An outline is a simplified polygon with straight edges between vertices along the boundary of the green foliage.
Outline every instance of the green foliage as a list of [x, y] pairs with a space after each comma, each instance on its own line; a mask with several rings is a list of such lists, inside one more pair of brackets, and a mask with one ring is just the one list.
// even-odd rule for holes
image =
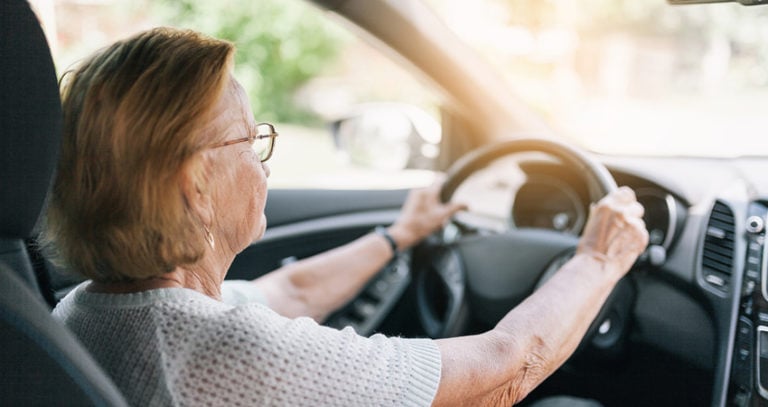
[[326, 20], [320, 12], [305, 2], [277, 0], [165, 0], [158, 4], [159, 11], [167, 16], [165, 20], [176, 26], [194, 29], [215, 37], [232, 41], [237, 46], [235, 75], [248, 92], [256, 119], [260, 121], [272, 121], [302, 123], [312, 122], [316, 119], [296, 103], [294, 94], [301, 86], [328, 66], [338, 54], [344, 37], [342, 32]]

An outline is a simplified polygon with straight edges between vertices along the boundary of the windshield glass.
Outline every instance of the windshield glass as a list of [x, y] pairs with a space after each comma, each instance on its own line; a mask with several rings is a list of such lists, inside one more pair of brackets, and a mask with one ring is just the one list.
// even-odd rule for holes
[[706, 156], [727, 157], [749, 155], [768, 156], [768, 142], [763, 141], [768, 124], [768, 7], [746, 7], [735, 4], [719, 4], [672, 6], [661, 0], [574, 0], [566, 1], [544, 0], [431, 0], [430, 4], [454, 31], [500, 70], [516, 94], [547, 119], [557, 133], [590, 150], [609, 154]]

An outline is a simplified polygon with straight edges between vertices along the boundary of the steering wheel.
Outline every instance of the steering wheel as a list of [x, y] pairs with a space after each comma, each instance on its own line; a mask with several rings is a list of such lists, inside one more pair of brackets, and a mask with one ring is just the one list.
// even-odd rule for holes
[[[573, 235], [543, 229], [521, 228], [497, 234], [477, 234], [460, 238], [454, 242], [425, 245], [427, 264], [414, 265], [423, 272], [417, 276], [417, 304], [422, 325], [430, 337], [445, 337], [458, 335], [464, 332], [469, 318], [484, 325], [493, 326], [510, 310], [528, 296], [574, 254], [579, 240]], [[591, 200], [596, 201], [618, 188], [616, 182], [605, 167], [582, 151], [563, 143], [547, 139], [517, 139], [483, 147], [464, 156], [449, 169], [441, 193], [441, 199], [445, 202], [449, 201], [459, 186], [471, 175], [500, 157], [525, 152], [539, 152], [554, 157], [571, 170], [583, 173], [589, 186]], [[607, 319], [617, 298], [622, 298], [624, 303], [635, 293], [627, 280], [619, 283], [588, 331], [586, 338], [591, 339], [599, 329], [601, 335], [615, 332], [606, 332], [605, 321], [617, 324]], [[607, 344], [616, 338], [608, 336], [603, 341]]]

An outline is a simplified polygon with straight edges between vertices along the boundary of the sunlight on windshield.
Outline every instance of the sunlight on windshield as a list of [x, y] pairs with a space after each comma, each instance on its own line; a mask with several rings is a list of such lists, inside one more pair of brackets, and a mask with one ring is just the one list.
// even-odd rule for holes
[[500, 70], [516, 93], [548, 119], [558, 133], [592, 150], [605, 153], [716, 156], [768, 155], [768, 145], [762, 137], [768, 127], [768, 116], [762, 112], [768, 104], [768, 8], [723, 4], [672, 6], [661, 0], [602, 1], [598, 0], [547, 1], [513, 0], [431, 0], [431, 4], [453, 30]]
[[[661, 0], [426, 0], [453, 30], [505, 76], [511, 90], [548, 121], [557, 133], [590, 150], [612, 154], [717, 156], [768, 155], [768, 143], [762, 141], [768, 122], [763, 106], [768, 106], [768, 7], [745, 7], [735, 4], [672, 6]], [[363, 48], [356, 46], [314, 10], [306, 15], [304, 1], [271, 2], [239, 0], [229, 3], [164, 0], [32, 0], [49, 34], [59, 73], [93, 50], [136, 31], [159, 24], [184, 25], [226, 38], [230, 35], [238, 38], [238, 77], [249, 90], [255, 113], [263, 120], [307, 124], [315, 127], [357, 102], [369, 100], [405, 101], [422, 106], [432, 106], [432, 100], [406, 75], [392, 76], [395, 70]], [[329, 63], [348, 71], [345, 77], [329, 75]], [[262, 44], [278, 44], [279, 62]], [[384, 95], [367, 88], [371, 83], [384, 85]], [[368, 98], [359, 100], [352, 89]], [[353, 62], [361, 55], [366, 63]]]

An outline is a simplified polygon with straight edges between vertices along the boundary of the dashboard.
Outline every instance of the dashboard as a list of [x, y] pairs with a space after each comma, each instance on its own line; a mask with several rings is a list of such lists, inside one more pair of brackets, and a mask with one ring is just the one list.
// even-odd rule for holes
[[[651, 344], [711, 373], [712, 387], [711, 404], [735, 406], [768, 405], [768, 254], [766, 232], [768, 221], [768, 172], [766, 160], [747, 158], [731, 159], [623, 157], [612, 163], [608, 157], [604, 161], [618, 184], [630, 186], [645, 209], [644, 219], [649, 232], [650, 243], [661, 255], [656, 261], [641, 264], [630, 274], [637, 289], [637, 298], [632, 310], [633, 340]], [[590, 188], [583, 176], [548, 158], [525, 157], [492, 164], [466, 181], [453, 197], [468, 204], [469, 213], [457, 219], [470, 228], [502, 231], [512, 228], [541, 228], [579, 235], [589, 214]]]
[[[744, 225], [744, 235], [746, 246], [745, 260], [739, 273], [729, 276], [727, 272], [718, 278], [732, 281], [738, 302], [735, 327], [731, 329], [735, 332], [731, 355], [732, 361], [728, 391], [728, 400], [733, 405], [750, 405], [756, 401], [761, 405], [768, 404], [768, 252], [765, 248], [766, 242], [766, 219], [768, 219], [768, 204], [764, 201], [754, 201], [749, 204]], [[714, 246], [720, 239], [730, 242], [727, 229], [722, 226], [727, 223], [728, 208], [719, 202], [720, 209], [716, 207], [707, 230], [706, 246]], [[705, 273], [716, 273], [723, 251], [717, 251], [704, 266]]]
[[[768, 346], [763, 341], [768, 323], [768, 302], [762, 292], [766, 265], [765, 232], [748, 232], [752, 216], [768, 218], [768, 160], [745, 158], [731, 160], [678, 157], [600, 157], [618, 184], [632, 187], [645, 208], [645, 222], [660, 255], [653, 261], [640, 262], [628, 275], [632, 292], [628, 307], [610, 327], [626, 329], [618, 334], [620, 347], [585, 354], [584, 370], [578, 372], [579, 364], [569, 365], [560, 384], [573, 387], [574, 378], [597, 377], [598, 393], [613, 385], [619, 404], [628, 397], [639, 400], [635, 405], [666, 405], [656, 397], [675, 395], [676, 405], [766, 405], [758, 384], [768, 368], [762, 355], [768, 354]], [[452, 199], [467, 204], [470, 210], [457, 214], [455, 227], [448, 227], [436, 243], [486, 238], [475, 234], [492, 234], [535, 225], [575, 236], [580, 234], [579, 219], [589, 214], [591, 192], [583, 174], [567, 169], [557, 161], [537, 156], [526, 156], [521, 159], [502, 159], [473, 174], [460, 185]], [[360, 213], [359, 201], [368, 200], [370, 208], [397, 207], [408, 192], [290, 191], [272, 191], [269, 218], [274, 222], [263, 240], [238, 257], [227, 277], [242, 278], [270, 271], [288, 254], [301, 258], [369, 232], [373, 224], [384, 224], [397, 218], [397, 210]], [[383, 319], [378, 309], [392, 310], [375, 331], [400, 335], [433, 335], [419, 318], [418, 283], [429, 289], [423, 297], [431, 298], [429, 314], [440, 316], [452, 309], [453, 288], [449, 283], [457, 277], [439, 274], [441, 270], [462, 270], [462, 258], [450, 267], [423, 262], [432, 248], [429, 244], [410, 254], [412, 259], [388, 268], [341, 313], [329, 318], [329, 326], [353, 325], [362, 333]], [[482, 332], [494, 319], [491, 314], [467, 321], [467, 332]], [[285, 213], [312, 220], [296, 224], [285, 221]], [[287, 205], [282, 202], [306, 202], [307, 192], [315, 205]], [[435, 331], [442, 334], [446, 325], [432, 324]], [[608, 366], [605, 378], [596, 365]], [[338, 216], [340, 201], [349, 206]], [[491, 251], [502, 255], [503, 243]], [[604, 345], [613, 330], [600, 337]], [[648, 387], [658, 391], [648, 395]], [[401, 295], [402, 301], [389, 301]]]

